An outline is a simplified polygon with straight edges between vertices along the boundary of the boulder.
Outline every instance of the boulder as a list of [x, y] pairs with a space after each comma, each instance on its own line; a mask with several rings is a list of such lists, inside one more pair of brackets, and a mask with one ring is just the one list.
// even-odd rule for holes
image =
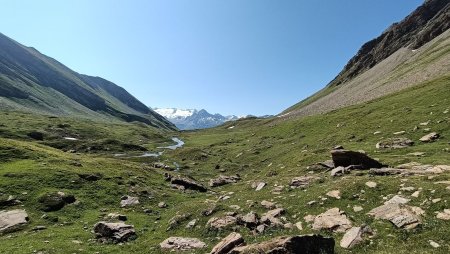
[[11, 206], [16, 205], [22, 203], [14, 197], [15, 196], [9, 195], [0, 194], [0, 207], [9, 206]]
[[113, 221], [118, 220], [123, 221], [127, 221], [127, 219], [128, 219], [126, 215], [124, 215], [116, 213], [109, 213], [106, 217], [107, 220], [111, 220]]
[[342, 211], [338, 208], [332, 208], [321, 214], [317, 215], [314, 219], [314, 221], [312, 227], [314, 230], [318, 230], [327, 229], [336, 232], [344, 232], [351, 228], [352, 224], [343, 211]]
[[234, 176], [230, 176], [220, 175], [220, 176], [214, 179], [210, 179], [209, 184], [210, 187], [216, 187], [232, 183], [235, 183], [240, 180], [240, 176], [238, 175]]
[[257, 185], [253, 188], [255, 188], [255, 191], [259, 191], [263, 189], [265, 187], [266, 183], [264, 182], [259, 182], [254, 185]]
[[327, 192], [326, 195], [333, 198], [340, 199], [341, 199], [341, 194], [340, 190], [334, 190]]
[[330, 254], [334, 253], [334, 248], [335, 242], [333, 238], [329, 238], [318, 235], [297, 235], [299, 236], [281, 237], [277, 237], [267, 241], [250, 245], [237, 247], [229, 252], [231, 254], [242, 254], [246, 253], [251, 254], [263, 253], [278, 254]]
[[405, 148], [414, 145], [414, 141], [411, 140], [407, 138], [398, 137], [400, 138], [390, 138], [383, 140], [376, 144], [376, 148], [379, 149], [386, 149], [391, 148], [396, 149]]
[[170, 237], [161, 242], [160, 244], [160, 248], [164, 250], [183, 251], [185, 251], [197, 249], [201, 249], [206, 247], [205, 243], [196, 238], [173, 237], [172, 237]]
[[420, 141], [425, 142], [432, 142], [438, 139], [441, 136], [437, 133], [435, 132], [431, 132], [433, 133], [430, 133], [426, 135], [419, 139]]
[[[191, 215], [192, 214], [186, 213], [182, 213], [184, 214], [178, 214], [171, 218], [168, 223], [168, 227], [167, 230], [171, 230], [175, 228], [184, 222], [190, 219]], [[195, 224], [196, 220], [195, 222], [194, 220], [194, 226]]]
[[176, 176], [170, 176], [172, 175], [166, 173], [165, 176], [166, 181], [170, 181], [172, 185], [180, 186], [183, 187], [178, 189], [188, 189], [202, 192], [206, 192], [207, 190], [204, 186], [194, 180], [194, 179], [186, 177]]
[[126, 207], [138, 205], [140, 203], [138, 197], [127, 196], [123, 196], [121, 199], [120, 203], [121, 207]]
[[235, 232], [232, 232], [226, 237], [221, 240], [218, 244], [214, 246], [210, 253], [211, 254], [225, 254], [229, 253], [232, 249], [244, 243], [244, 240], [240, 234]]
[[115, 243], [124, 242], [136, 239], [137, 237], [136, 233], [133, 225], [128, 225], [122, 222], [113, 223], [103, 222], [104, 221], [94, 224], [94, 232], [99, 240], [103, 242], [111, 242]]
[[207, 224], [206, 225], [208, 228], [217, 230], [220, 229], [228, 227], [236, 224], [237, 222], [237, 217], [227, 215], [223, 217], [214, 217], [208, 220]]
[[28, 219], [28, 215], [25, 210], [17, 209], [16, 210], [4, 211], [0, 211], [0, 233], [10, 232], [15, 230], [28, 223], [29, 217]]
[[74, 196], [72, 195], [66, 195], [66, 194], [62, 192], [58, 192], [56, 193], [48, 193], [43, 195], [38, 198], [38, 202], [39, 202], [41, 206], [40, 209], [46, 212], [55, 211], [57, 211], [63, 208], [66, 204], [70, 204], [75, 202], [76, 200]]
[[259, 223], [259, 215], [252, 211], [243, 216], [239, 216], [237, 219], [238, 224], [246, 226], [248, 228], [255, 228]]
[[450, 220], [450, 209], [444, 209], [443, 212], [438, 212], [436, 216], [436, 218], [443, 220]]
[[262, 216], [260, 221], [265, 224], [267, 225], [274, 226], [278, 226], [283, 227], [283, 224], [278, 217], [286, 212], [285, 211], [283, 208], [277, 208], [272, 210], [271, 210], [266, 213]]
[[421, 224], [421, 220], [420, 215], [424, 214], [424, 211], [420, 208], [407, 205], [406, 204], [409, 200], [396, 195], [395, 197], [390, 200], [385, 202], [384, 205], [374, 208], [367, 214], [373, 216], [377, 219], [383, 219], [388, 220], [396, 226], [396, 227], [401, 228], [412, 229]]
[[274, 209], [276, 207], [275, 204], [275, 203], [269, 201], [263, 200], [262, 202], [261, 200], [261, 204], [260, 202], [261, 206], [262, 206], [267, 209]]
[[338, 167], [337, 167], [331, 170], [330, 175], [333, 176], [338, 176], [345, 175], [343, 174], [350, 172], [344, 168], [346, 167], [340, 166]]
[[341, 150], [332, 150], [331, 153], [332, 159], [336, 167], [342, 166], [343, 167], [349, 167], [347, 166], [357, 165], [364, 169], [376, 168], [380, 168], [384, 166], [381, 163], [376, 160], [371, 158], [364, 153], [358, 151], [354, 151], [339, 149]]
[[366, 186], [370, 188], [376, 188], [377, 187], [377, 183], [373, 181], [369, 181], [365, 183]]

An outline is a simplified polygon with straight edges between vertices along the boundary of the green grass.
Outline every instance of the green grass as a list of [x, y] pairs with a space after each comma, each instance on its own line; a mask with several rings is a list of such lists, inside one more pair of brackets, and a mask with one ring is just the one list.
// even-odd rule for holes
[[[265, 211], [258, 203], [263, 200], [272, 200], [287, 209], [286, 219], [291, 222], [303, 221], [304, 230], [271, 229], [260, 235], [253, 235], [248, 229], [241, 227], [234, 229], [240, 232], [248, 243], [259, 242], [280, 235], [318, 233], [335, 237], [337, 245], [336, 253], [448, 253], [450, 249], [450, 222], [436, 219], [435, 212], [448, 208], [449, 192], [444, 185], [436, 185], [435, 181], [450, 180], [450, 171], [430, 179], [426, 176], [398, 177], [394, 176], [374, 177], [365, 172], [361, 175], [352, 174], [338, 178], [331, 178], [327, 172], [310, 172], [309, 165], [329, 159], [329, 150], [338, 143], [348, 149], [363, 150], [384, 163], [394, 166], [411, 161], [433, 164], [450, 164], [448, 136], [450, 136], [449, 113], [444, 113], [450, 106], [450, 77], [445, 77], [371, 102], [345, 108], [324, 114], [286, 121], [278, 118], [261, 120], [247, 119], [231, 122], [213, 129], [177, 133], [160, 132], [141, 124], [93, 121], [70, 118], [53, 118], [16, 112], [0, 113], [0, 193], [15, 196], [23, 202], [15, 208], [24, 208], [29, 214], [31, 222], [21, 230], [0, 236], [0, 253], [94, 253], [159, 253], [158, 244], [169, 236], [183, 236], [196, 237], [207, 243], [210, 249], [233, 228], [219, 232], [209, 231], [204, 227], [209, 218], [200, 214], [222, 195], [231, 193], [231, 199], [217, 202], [219, 210], [213, 217], [232, 210], [229, 205], [240, 205], [240, 213], [255, 211], [260, 215]], [[365, 213], [383, 203], [383, 196], [399, 193], [401, 183], [423, 189], [419, 198], [412, 199], [411, 204], [422, 207], [426, 212], [421, 226], [411, 231], [396, 229], [390, 222], [374, 220]], [[355, 225], [368, 224], [377, 232], [374, 238], [350, 251], [340, 249], [339, 244], [342, 235], [328, 232], [313, 232], [302, 219], [307, 214], [315, 215], [336, 206], [346, 212]], [[162, 161], [168, 164], [176, 162], [181, 165], [180, 174], [189, 175], [206, 185], [208, 180], [221, 174], [229, 175], [239, 173], [243, 179], [237, 183], [215, 188], [206, 193], [188, 192], [184, 193], [170, 188], [163, 177], [165, 171], [151, 167], [153, 161]], [[118, 212], [128, 216], [127, 223], [135, 225], [138, 236], [136, 240], [123, 245], [101, 244], [95, 241], [91, 232], [93, 225], [109, 212]], [[138, 145], [152, 151], [158, 146], [170, 143], [171, 136], [180, 136], [186, 143], [185, 147], [172, 151], [166, 151], [161, 158], [113, 158], [113, 154], [119, 152], [139, 154], [132, 146], [121, 146], [125, 144]], [[38, 196], [54, 191], [63, 191], [76, 197], [80, 201], [55, 212], [47, 212], [48, 218], [42, 218], [43, 213], [39, 208]], [[414, 146], [404, 149], [378, 151], [374, 145], [383, 138], [394, 137], [393, 132], [406, 131], [404, 136], [416, 141]], [[167, 232], [169, 220], [178, 213], [189, 213], [192, 219], [199, 219], [194, 229], [185, 229], [187, 221]], [[291, 178], [303, 175], [314, 175], [321, 178], [304, 190], [288, 188]], [[132, 208], [119, 208], [121, 195], [139, 196], [141, 204]], [[436, 143], [422, 143], [417, 140], [428, 132], [423, 128], [429, 128], [442, 136]], [[342, 191], [342, 200], [329, 198], [321, 204], [319, 196], [325, 197], [325, 193], [336, 188]], [[102, 174], [100, 181], [90, 182], [78, 177], [82, 173]], [[260, 180], [269, 183], [261, 192], [251, 190], [251, 183]], [[31, 131], [44, 132], [44, 140], [37, 142], [26, 135]], [[279, 195], [270, 193], [276, 184], [286, 186]], [[62, 136], [77, 136], [80, 140], [72, 143], [62, 140]], [[379, 183], [375, 189], [368, 189], [364, 183], [369, 180]], [[442, 245], [440, 249], [432, 249], [427, 240], [433, 240]], [[96, 144], [103, 149], [93, 151], [82, 148]], [[407, 155], [416, 151], [425, 152], [425, 156], [418, 157]], [[353, 205], [363, 205], [363, 212], [353, 212]], [[160, 201], [165, 201], [169, 207], [163, 210], [157, 206]], [[38, 224], [48, 228], [42, 231], [31, 231]], [[441, 202], [433, 204], [425, 199], [442, 198]], [[319, 201], [315, 206], [306, 205], [311, 200]], [[419, 126], [420, 122], [430, 121], [429, 126]], [[144, 213], [144, 209], [151, 209], [152, 213]], [[374, 131], [381, 131], [380, 135], [374, 135]], [[82, 244], [71, 243], [78, 239]], [[75, 153], [65, 151], [75, 149]], [[256, 204], [250, 207], [251, 200]], [[67, 124], [64, 128], [57, 126]]]

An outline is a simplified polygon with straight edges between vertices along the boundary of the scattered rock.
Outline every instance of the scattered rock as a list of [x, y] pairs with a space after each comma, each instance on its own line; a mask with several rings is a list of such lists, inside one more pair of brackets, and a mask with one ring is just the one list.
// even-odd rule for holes
[[386, 149], [391, 148], [396, 149], [405, 148], [414, 145], [414, 141], [411, 140], [406, 138], [388, 138], [376, 144], [376, 148], [379, 149]]
[[323, 213], [318, 215], [314, 218], [314, 222], [312, 228], [315, 230], [328, 229], [337, 232], [344, 232], [351, 228], [352, 224], [351, 221], [347, 219], [347, 217], [343, 211], [342, 211], [338, 208], [332, 208]]
[[433, 133], [430, 133], [426, 135], [419, 139], [420, 141], [425, 142], [432, 142], [438, 139], [441, 136], [437, 133], [435, 132], [431, 132]]
[[48, 212], [53, 211], [57, 211], [63, 208], [66, 204], [70, 204], [75, 202], [76, 200], [74, 196], [72, 195], [66, 195], [66, 194], [62, 192], [58, 192], [56, 193], [52, 193], [44, 194], [43, 196], [39, 197], [38, 201], [41, 205], [41, 210]]
[[303, 230], [303, 226], [301, 221], [298, 222], [294, 225], [296, 226], [298, 230]]
[[161, 208], [167, 208], [168, 206], [166, 203], [161, 201], [161, 202], [158, 203], [158, 207]]
[[7, 206], [13, 206], [21, 203], [20, 202], [20, 201], [15, 198], [14, 196], [10, 195], [6, 195], [0, 194], [0, 207]]
[[432, 199], [432, 203], [434, 204], [439, 202], [443, 199], [439, 198], [435, 198], [437, 199]]
[[436, 218], [443, 220], [450, 220], [450, 209], [444, 209], [444, 211], [442, 212], [437, 213]]
[[261, 200], [261, 204], [260, 202], [261, 206], [262, 206], [267, 209], [274, 209], [276, 207], [275, 204], [275, 203], [269, 201], [263, 200], [262, 202]]
[[138, 197], [127, 196], [123, 196], [120, 203], [121, 207], [127, 207], [137, 205], [139, 204], [139, 200]]
[[102, 177], [102, 175], [98, 173], [94, 174], [80, 174], [82, 173], [78, 174], [79, 177], [84, 180], [89, 181], [97, 181], [101, 179]]
[[411, 200], [398, 195], [396, 195], [389, 200], [383, 203], [386, 205], [391, 204], [406, 204]]
[[420, 191], [416, 191], [410, 195], [412, 196], [410, 197], [415, 197], [415, 198], [419, 197], [420, 193]]
[[438, 248], [441, 246], [439, 244], [432, 240], [429, 240], [430, 245], [434, 248]]
[[406, 154], [409, 156], [417, 156], [418, 157], [426, 155], [425, 154], [425, 152], [414, 152]]
[[160, 248], [164, 250], [184, 251], [196, 249], [201, 249], [206, 247], [205, 243], [196, 238], [173, 237], [172, 237], [170, 237], [160, 243]]
[[125, 215], [120, 214], [116, 213], [109, 213], [106, 217], [107, 220], [114, 220], [127, 221], [127, 216]]
[[330, 197], [332, 197], [337, 199], [341, 199], [341, 195], [340, 197], [341, 193], [340, 190], [333, 190], [326, 193], [326, 195]]
[[197, 222], [197, 219], [195, 219], [191, 220], [191, 221], [187, 223], [186, 228], [190, 229], [195, 227]]
[[171, 218], [168, 223], [168, 227], [167, 230], [171, 230], [175, 228], [181, 224], [182, 223], [190, 219], [191, 215], [192, 214], [186, 213], [182, 213], [184, 214], [178, 214]]
[[240, 234], [235, 232], [231, 232], [228, 236], [224, 238], [215, 246], [213, 248], [210, 253], [211, 254], [225, 254], [229, 253], [232, 249], [244, 243], [244, 240]]
[[370, 228], [366, 226], [362, 226], [360, 227], [353, 227], [349, 230], [346, 232], [341, 241], [340, 244], [341, 247], [346, 249], [350, 249], [352, 248], [363, 241], [364, 239], [363, 240], [364, 235], [368, 234], [372, 235], [372, 232]]
[[256, 227], [259, 223], [259, 215], [252, 211], [243, 216], [239, 216], [238, 219], [238, 224], [244, 225], [248, 228], [252, 229]]
[[302, 176], [300, 177], [296, 177], [292, 179], [290, 185], [291, 187], [300, 188], [305, 188], [313, 181], [318, 179], [317, 177], [311, 176]]
[[31, 230], [35, 231], [39, 231], [47, 229], [47, 227], [40, 225], [35, 227]]
[[124, 242], [136, 239], [137, 237], [136, 233], [133, 225], [128, 225], [122, 222], [113, 223], [103, 222], [98, 222], [94, 227], [94, 232], [99, 240], [99, 241], [104, 242], [111, 242], [115, 243]]
[[218, 178], [212, 179], [209, 182], [209, 186], [212, 187], [216, 187], [232, 183], [235, 183], [240, 180], [240, 176], [239, 175], [233, 176], [228, 176], [220, 175]]
[[228, 227], [237, 223], [237, 217], [227, 215], [223, 217], [214, 217], [208, 220], [206, 226], [211, 229], [220, 229]]
[[377, 187], [377, 183], [372, 181], [369, 181], [364, 184], [370, 188], [376, 188]]
[[381, 168], [384, 166], [379, 162], [371, 158], [364, 153], [358, 151], [342, 150], [332, 150], [331, 153], [332, 159], [334, 163], [335, 166], [340, 167], [338, 166], [346, 167], [354, 165], [357, 165], [364, 169], [375, 168]]
[[333, 238], [328, 238], [318, 235], [298, 235], [300, 236], [280, 237], [274, 238], [265, 242], [257, 243], [245, 246], [237, 247], [229, 252], [231, 254], [258, 253], [270, 253], [274, 254], [276, 253], [285, 254], [308, 253], [316, 253], [329, 254], [334, 253], [334, 247], [335, 243]]
[[201, 212], [201, 215], [205, 216], [209, 216], [213, 214], [217, 211], [217, 207], [214, 205], [215, 206], [211, 206]]
[[354, 206], [353, 209], [354, 212], [359, 212], [363, 210], [363, 207], [359, 206]]
[[263, 233], [267, 227], [266, 225], [262, 224], [258, 225], [256, 228], [256, 232], [259, 233]]
[[16, 210], [4, 211], [0, 211], [0, 233], [10, 232], [16, 230], [25, 224], [27, 224], [29, 219], [27, 214], [25, 210], [17, 209]]
[[274, 226], [283, 226], [283, 224], [278, 217], [286, 212], [285, 211], [283, 208], [276, 208], [265, 213], [261, 218], [261, 222], [267, 225]]
[[254, 187], [255, 189], [255, 191], [259, 191], [263, 189], [265, 187], [266, 183], [264, 182], [258, 182], [257, 184], [256, 182], [256, 187]]
[[151, 165], [155, 168], [163, 169], [171, 171], [175, 170], [174, 168], [161, 162], [156, 162]]

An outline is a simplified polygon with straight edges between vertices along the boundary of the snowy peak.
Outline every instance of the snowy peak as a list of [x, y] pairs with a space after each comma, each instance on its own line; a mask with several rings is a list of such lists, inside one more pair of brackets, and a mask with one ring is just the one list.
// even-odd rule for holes
[[179, 129], [183, 130], [198, 129], [209, 128], [217, 126], [222, 124], [228, 121], [236, 120], [242, 117], [239, 117], [234, 115], [226, 116], [216, 113], [217, 114], [212, 114], [208, 112], [204, 109], [199, 110], [193, 109], [162, 108], [161, 108], [156, 108], [153, 110], [165, 117], [168, 120], [175, 124]]

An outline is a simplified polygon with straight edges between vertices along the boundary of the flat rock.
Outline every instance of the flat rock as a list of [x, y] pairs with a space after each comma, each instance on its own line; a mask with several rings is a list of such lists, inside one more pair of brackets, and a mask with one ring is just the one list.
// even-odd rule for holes
[[305, 188], [313, 181], [318, 179], [317, 177], [311, 176], [299, 176], [301, 177], [296, 177], [291, 180], [290, 186], [297, 188]]
[[13, 210], [7, 211], [0, 211], [0, 233], [8, 232], [13, 231], [17, 229], [25, 224], [27, 224], [29, 219], [27, 214], [25, 210], [17, 209]]
[[341, 193], [340, 190], [334, 190], [327, 192], [326, 195], [333, 198], [340, 199], [341, 199], [341, 195], [340, 197]]
[[444, 211], [442, 212], [437, 213], [436, 218], [443, 220], [450, 220], [450, 209], [444, 209]]
[[343, 211], [342, 211], [338, 208], [332, 208], [321, 214], [317, 215], [314, 219], [313, 226], [311, 227], [315, 230], [319, 230], [326, 229], [331, 230], [337, 232], [344, 232], [351, 228], [352, 224]]
[[259, 191], [263, 189], [265, 187], [266, 183], [264, 182], [260, 182], [256, 184], [256, 186], [255, 191]]
[[185, 251], [196, 249], [201, 249], [206, 247], [205, 243], [196, 238], [175, 237], [170, 237], [161, 242], [160, 244], [160, 248], [164, 250]]
[[363, 207], [361, 206], [354, 206], [353, 209], [354, 212], [359, 212], [363, 210]]
[[411, 200], [406, 198], [405, 198], [399, 195], [396, 195], [389, 200], [383, 203], [386, 205], [391, 204], [406, 204]]
[[412, 229], [421, 224], [420, 214], [423, 214], [423, 210], [418, 207], [409, 206], [405, 204], [399, 203], [388, 203], [371, 210], [368, 214], [373, 216], [377, 219], [383, 219], [388, 220], [396, 226], [396, 227], [401, 228]]
[[240, 180], [240, 176], [239, 175], [231, 176], [220, 175], [219, 177], [212, 179], [210, 179], [209, 184], [210, 187], [216, 187], [232, 183], [235, 183]]
[[139, 198], [137, 197], [128, 196], [124, 196], [121, 198], [120, 205], [121, 207], [125, 207], [134, 206], [139, 204]]
[[376, 168], [380, 168], [384, 166], [379, 162], [377, 160], [373, 159], [364, 153], [358, 151], [354, 151], [339, 149], [341, 150], [332, 150], [331, 153], [332, 159], [334, 163], [335, 166], [337, 167], [341, 166], [346, 167], [354, 165], [357, 165], [364, 169]]
[[344, 168], [346, 167], [340, 166], [338, 167], [337, 167], [331, 170], [330, 175], [333, 176], [338, 176], [345, 175], [343, 174], [350, 172]]
[[225, 228], [229, 226], [234, 225], [237, 223], [237, 217], [227, 215], [223, 217], [214, 217], [209, 219], [206, 225], [208, 228], [215, 229], [220, 229]]
[[372, 181], [369, 181], [365, 183], [366, 186], [370, 188], [374, 188], [377, 187], [377, 183]]
[[419, 140], [423, 142], [432, 142], [438, 139], [441, 136], [437, 133], [435, 132], [431, 132], [433, 133], [430, 133], [420, 138]]
[[283, 226], [283, 224], [278, 217], [286, 212], [285, 211], [283, 208], [277, 208], [272, 210], [271, 210], [264, 214], [263, 215], [261, 218], [261, 222], [267, 225], [274, 226]]
[[173, 176], [167, 173], [165, 173], [165, 177], [166, 181], [170, 181], [173, 187], [174, 186], [181, 186], [177, 188], [183, 190], [188, 189], [193, 190], [201, 192], [205, 192], [208, 190], [202, 184], [198, 183], [195, 179], [186, 177], [177, 176]]
[[379, 149], [387, 149], [391, 148], [396, 149], [405, 148], [414, 145], [414, 141], [411, 140], [407, 138], [403, 138], [399, 137], [400, 138], [390, 138], [383, 140], [376, 144], [376, 148]]
[[99, 222], [94, 225], [94, 232], [99, 240], [103, 242], [107, 242], [111, 241], [115, 243], [121, 242], [125, 242], [127, 241], [136, 239], [137, 237], [135, 230], [133, 225], [128, 225], [122, 222], [113, 223], [103, 222]]
[[232, 232], [226, 237], [221, 240], [218, 244], [214, 246], [210, 253], [211, 254], [225, 254], [229, 253], [232, 249], [244, 243], [244, 239], [242, 238], [241, 234], [234, 232]]
[[345, 233], [340, 243], [341, 248], [350, 249], [352, 248], [363, 241], [365, 240], [363, 238], [365, 234], [370, 233], [371, 235], [371, 231], [370, 228], [366, 227], [362, 226], [364, 227], [353, 227]]
[[242, 225], [244, 225], [249, 228], [255, 228], [259, 223], [259, 215], [252, 211], [243, 216], [239, 216], [238, 219], [238, 223]]
[[262, 206], [267, 209], [274, 209], [276, 207], [275, 204], [275, 203], [269, 201], [263, 200], [262, 202], [261, 200], [261, 204], [260, 202], [261, 206]]
[[253, 244], [245, 246], [237, 247], [229, 252], [231, 254], [239, 254], [250, 253], [254, 254], [258, 253], [285, 254], [329, 254], [334, 253], [334, 248], [335, 242], [333, 238], [329, 238], [318, 235], [298, 235], [300, 236], [281, 237], [277, 237], [267, 241]]

